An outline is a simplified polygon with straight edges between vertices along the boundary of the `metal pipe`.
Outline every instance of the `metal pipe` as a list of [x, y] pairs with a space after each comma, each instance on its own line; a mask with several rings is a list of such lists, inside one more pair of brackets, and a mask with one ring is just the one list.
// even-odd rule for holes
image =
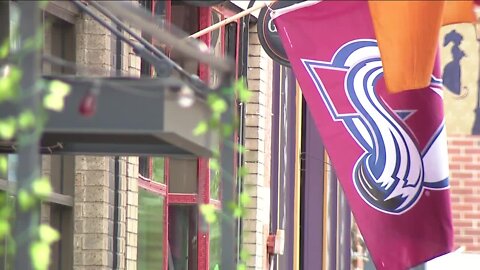
[[138, 41], [155, 55], [163, 59], [183, 76], [188, 77], [192, 75], [187, 72], [178, 64], [172, 60], [149, 42], [139, 35], [138, 35], [133, 31], [126, 25], [117, 18], [107, 9], [100, 5], [94, 1], [90, 1], [89, 4], [96, 8], [99, 11], [106, 16], [121, 29], [122, 29]]
[[[249, 38], [249, 34], [250, 14], [247, 15], [240, 20], [241, 26], [241, 30], [240, 34], [241, 38], [239, 53], [240, 52], [239, 60], [240, 58], [240, 70], [239, 74], [244, 79], [248, 86], [248, 58]], [[245, 104], [240, 102], [238, 110], [239, 116], [238, 136], [239, 140], [238, 144], [244, 146], [245, 144], [245, 136], [244, 132], [245, 126]], [[243, 224], [243, 220], [239, 219], [237, 223], [237, 250], [240, 251], [242, 246]], [[237, 194], [241, 194], [243, 191], [243, 178], [239, 174], [237, 181]], [[240, 152], [236, 155], [238, 155], [238, 162], [237, 166], [239, 167], [244, 165], [244, 155]], [[249, 9], [255, 4], [256, 0], [250, 0], [247, 9]], [[237, 252], [237, 261], [240, 261], [240, 252]], [[236, 202], [239, 203], [239, 198]]]
[[[119, 262], [118, 257], [119, 259], [119, 227], [120, 219], [119, 215], [120, 209], [120, 183], [121, 179], [120, 174], [120, 160], [119, 156], [114, 156], [114, 183], [113, 198], [114, 202], [113, 217], [113, 246], [112, 244], [113, 252], [113, 256], [112, 269], [118, 269]], [[123, 66], [122, 57], [122, 43], [118, 36], [115, 40], [115, 65], [118, 76], [122, 74], [122, 64]], [[121, 31], [121, 27], [117, 27], [118, 30]]]
[[[40, 137], [40, 133], [33, 127], [28, 129], [20, 129], [18, 135], [19, 146], [18, 151], [18, 162], [16, 170], [17, 176], [17, 193], [23, 189], [30, 191], [32, 184], [40, 175], [40, 157], [39, 153]], [[23, 211], [19, 204], [19, 200], [15, 200], [16, 206], [16, 219], [14, 229], [14, 238], [17, 242], [17, 246], [16, 255], [14, 261], [14, 269], [19, 270], [32, 270], [33, 266], [30, 257], [30, 247], [34, 239], [31, 233], [32, 228], [38, 225], [40, 221], [40, 206], [39, 204], [27, 210]], [[21, 81], [19, 90], [20, 98], [18, 105], [18, 112], [30, 111], [35, 115], [40, 115], [40, 110], [41, 106], [39, 93], [34, 90], [34, 86], [39, 76], [40, 61], [39, 60], [39, 52], [36, 48], [26, 52], [18, 62], [23, 74]], [[39, 2], [35, 1], [19, 1], [18, 4], [21, 16], [21, 23], [19, 27], [20, 40], [20, 44], [25, 44], [36, 36], [36, 32], [41, 30], [39, 29], [40, 21], [40, 15]]]
[[[110, 31], [119, 38], [120, 38], [130, 46], [131, 46], [138, 55], [142, 58], [146, 60], [156, 67], [162, 66], [165, 62], [161, 61], [165, 61], [170, 64], [174, 67], [178, 66], [180, 68], [176, 70], [178, 70], [187, 80], [192, 89], [202, 92], [207, 91], [213, 91], [209, 87], [204, 84], [201, 80], [192, 76], [185, 71], [180, 67], [172, 60], [159, 51], [155, 48], [155, 53], [149, 50], [144, 44], [148, 44], [148, 42], [134, 33], [118, 19], [114, 17], [108, 18], [110, 19], [128, 33], [132, 35], [135, 39], [135, 36], [142, 45], [140, 46], [134, 42], [127, 38], [119, 31], [114, 27], [105, 21], [100, 18], [78, 0], [74, 0], [73, 3], [82, 10], [104, 27]], [[103, 15], [108, 17], [113, 15], [109, 13]], [[92, 0], [91, 4], [95, 3]]]
[[250, 7], [243, 11], [226, 19], [208, 27], [197, 32], [189, 36], [189, 37], [193, 38], [197, 38], [222, 27], [223, 26], [228, 24], [248, 15], [257, 10], [269, 5], [269, 1], [264, 1], [266, 2], [263, 2], [259, 5], [254, 7]]
[[175, 49], [175, 51], [187, 57], [209, 65], [216, 70], [226, 72], [231, 72], [234, 66], [232, 61], [229, 59], [222, 59], [213, 55], [212, 53], [204, 51], [197, 45], [191, 43], [196, 40], [181, 39], [166, 30], [161, 28], [156, 25], [156, 21], [152, 15], [143, 10], [128, 3], [122, 2], [103, 1], [99, 3], [108, 8], [115, 16], [127, 19], [130, 25], [147, 33], [152, 36], [153, 39]]
[[120, 176], [120, 164], [119, 157], [115, 155], [114, 160], [114, 183], [113, 198], [114, 202], [113, 217], [113, 245], [112, 243], [113, 254], [112, 269], [118, 269], [119, 245], [118, 237], [119, 235], [119, 224], [120, 220], [119, 215], [120, 201], [119, 194], [121, 177]]

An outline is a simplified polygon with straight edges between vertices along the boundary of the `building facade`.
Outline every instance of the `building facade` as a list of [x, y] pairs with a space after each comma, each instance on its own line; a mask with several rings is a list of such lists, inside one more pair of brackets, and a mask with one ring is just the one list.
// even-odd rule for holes
[[[249, 18], [243, 17], [198, 38], [219, 56], [228, 56], [235, 60], [236, 78], [245, 78], [252, 95], [246, 104], [236, 102], [236, 111], [240, 120], [235, 135], [236, 142], [244, 145], [245, 153], [235, 154], [235, 167], [245, 165], [249, 172], [243, 177], [236, 177], [237, 193], [245, 192], [251, 196], [244, 217], [236, 223], [237, 260], [245, 260], [246, 269], [308, 270], [313, 269], [373, 269], [368, 254], [324, 149], [311, 114], [291, 69], [273, 61], [260, 43], [257, 27], [258, 12]], [[222, 251], [220, 223], [207, 224], [198, 207], [203, 204], [211, 204], [218, 210], [226, 208], [221, 203], [221, 185], [216, 171], [210, 169], [208, 158], [163, 156], [106, 156], [99, 152], [97, 155], [42, 155], [42, 173], [50, 177], [54, 192], [41, 206], [41, 222], [50, 224], [61, 232], [63, 238], [53, 246], [51, 269], [91, 270], [96, 269], [158, 269], [219, 270]], [[458, 92], [449, 90], [446, 95], [447, 127], [449, 131], [449, 146], [453, 209], [456, 245], [472, 253], [480, 253], [480, 196], [479, 183], [480, 141], [474, 129], [475, 115], [477, 111], [478, 45], [474, 29], [465, 26], [441, 30], [445, 36], [454, 30], [463, 36], [463, 44], [456, 44], [468, 53], [461, 65], [473, 64], [476, 68], [465, 68], [463, 88]], [[94, 77], [153, 77], [161, 75], [130, 47], [88, 15], [79, 11], [72, 3], [65, 1], [51, 1], [41, 14], [45, 26], [43, 55], [72, 63], [75, 68], [43, 62], [42, 75], [70, 75]], [[203, 7], [184, 1], [141, 0], [128, 2], [133, 6], [139, 6], [190, 35], [215, 23], [231, 17], [248, 8], [246, 4], [229, 1], [207, 7]], [[150, 41], [186, 70], [212, 86], [219, 81], [218, 74], [208, 66], [181, 57], [139, 30], [132, 28], [135, 32]], [[8, 18], [8, 29], [14, 29], [19, 17], [14, 2], [0, 3], [1, 19]], [[9, 173], [0, 177], [0, 190], [5, 193], [17, 179], [14, 172], [16, 156], [9, 153]], [[11, 269], [10, 257], [2, 256], [0, 269]], [[457, 108], [471, 108], [467, 113], [458, 113]], [[447, 43], [443, 50], [451, 50], [455, 44]], [[97, 12], [104, 21], [113, 24], [108, 18]], [[456, 119], [458, 115], [465, 116], [468, 121]], [[446, 63], [453, 60], [447, 56]]]
[[[49, 224], [61, 232], [62, 238], [53, 247], [51, 269], [220, 269], [220, 223], [207, 224], [198, 210], [200, 204], [210, 204], [222, 209], [219, 178], [210, 170], [208, 158], [184, 158], [164, 156], [105, 156], [100, 153], [94, 156], [76, 155], [42, 155], [42, 174], [50, 177], [55, 193], [41, 206], [41, 222]], [[250, 173], [243, 179], [244, 187], [252, 196], [245, 219], [237, 225], [243, 240], [238, 239], [238, 249], [244, 246], [250, 255], [246, 264], [252, 269], [265, 269], [267, 265], [266, 239], [268, 235], [269, 214], [269, 173], [270, 121], [271, 60], [263, 54], [257, 39], [244, 19], [238, 19], [200, 38], [217, 56], [234, 58], [237, 77], [246, 77], [253, 94], [251, 102], [237, 105], [242, 108], [242, 140], [247, 150], [242, 158]], [[157, 76], [152, 66], [137, 55], [135, 51], [87, 14], [80, 12], [72, 3], [65, 1], [51, 1], [41, 13], [44, 26], [43, 56], [67, 61], [70, 65], [58, 65], [47, 62], [42, 63], [42, 75], [71, 75], [93, 77], [121, 76], [126, 77]], [[148, 1], [129, 1], [132, 6], [141, 6], [150, 13], [168, 22], [188, 34], [192, 34], [214, 23], [237, 14], [242, 9], [230, 3], [212, 7], [200, 7], [194, 4], [178, 1]], [[210, 85], [218, 82], [218, 75], [207, 66], [182, 58], [141, 32], [132, 28], [138, 34], [149, 40], [185, 69]], [[9, 172], [1, 178], [0, 187], [5, 193], [15, 180], [15, 154], [9, 154]], [[15, 2], [5, 3], [1, 12], [9, 18], [11, 30], [18, 24], [20, 16]], [[12, 269], [8, 256], [3, 256], [0, 269]], [[96, 12], [106, 23], [113, 24], [106, 16]], [[81, 104], [66, 104], [74, 107]]]

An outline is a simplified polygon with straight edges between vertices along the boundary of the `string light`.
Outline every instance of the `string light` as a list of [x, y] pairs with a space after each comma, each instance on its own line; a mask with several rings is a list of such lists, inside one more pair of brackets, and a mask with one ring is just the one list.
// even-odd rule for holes
[[100, 81], [95, 79], [93, 85], [92, 89], [88, 90], [84, 97], [82, 99], [79, 106], [79, 111], [81, 115], [85, 117], [89, 117], [93, 116], [96, 112], [97, 106], [97, 97], [99, 93], [99, 87]]
[[195, 102], [195, 96], [194, 92], [190, 88], [185, 85], [184, 86], [183, 85], [178, 93], [178, 104], [183, 108], [188, 108], [192, 106]]

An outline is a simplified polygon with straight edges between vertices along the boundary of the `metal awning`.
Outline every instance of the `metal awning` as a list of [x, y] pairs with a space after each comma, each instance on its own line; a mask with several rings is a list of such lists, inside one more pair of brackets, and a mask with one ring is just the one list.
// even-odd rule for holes
[[[195, 99], [194, 104], [187, 108], [181, 106], [178, 101], [182, 87], [188, 87], [176, 78], [131, 78], [119, 77], [97, 78], [64, 77], [58, 78], [71, 84], [72, 91], [65, 99], [65, 106], [63, 111], [59, 112], [48, 111], [48, 120], [41, 142], [42, 152], [57, 154], [90, 154], [113, 155], [158, 155], [181, 156], [209, 156], [216, 135], [212, 133], [199, 136], [194, 136], [192, 131], [200, 121], [210, 118], [210, 110], [201, 94], [191, 94]], [[86, 117], [79, 113], [79, 106], [83, 98], [96, 87], [97, 112], [90, 117]], [[13, 152], [15, 148], [13, 143], [1, 142], [0, 152]], [[7, 115], [15, 109], [10, 105], [0, 107], [0, 115]]]

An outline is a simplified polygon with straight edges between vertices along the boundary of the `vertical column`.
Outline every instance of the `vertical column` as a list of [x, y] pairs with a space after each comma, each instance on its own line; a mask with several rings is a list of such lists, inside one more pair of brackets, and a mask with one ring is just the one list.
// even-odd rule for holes
[[[17, 141], [25, 140], [25, 143], [20, 144], [18, 150], [18, 159], [17, 174], [18, 178], [17, 185], [17, 191], [24, 189], [31, 190], [31, 185], [34, 180], [40, 176], [39, 134], [31, 136], [36, 133], [30, 129], [19, 132]], [[20, 60], [19, 64], [23, 74], [20, 90], [20, 100], [18, 108], [20, 112], [27, 110], [32, 111], [34, 115], [39, 115], [40, 105], [40, 96], [33, 89], [35, 83], [38, 78], [39, 70], [39, 53], [36, 49], [26, 53]], [[33, 268], [29, 257], [30, 251], [31, 240], [28, 236], [30, 227], [39, 221], [39, 205], [26, 211], [21, 211], [17, 202], [16, 209], [16, 220], [14, 232], [14, 237], [17, 241], [17, 255], [14, 262], [14, 269], [23, 270], [29, 270]], [[39, 27], [40, 23], [40, 12], [38, 2], [19, 2], [18, 4], [21, 15], [20, 34], [21, 44], [25, 44], [29, 40], [34, 38], [37, 31], [40, 31]], [[27, 239], [24, 241], [18, 241], [21, 239]]]
[[114, 168], [113, 159], [108, 157], [95, 157], [77, 156], [75, 162], [76, 167], [75, 182], [75, 196], [74, 200], [75, 210], [74, 247], [74, 268], [90, 267], [101, 270], [111, 269], [113, 256], [111, 248], [111, 244], [113, 232], [113, 209], [110, 203], [110, 188], [113, 181], [113, 170]]
[[[209, 269], [209, 227], [200, 214], [197, 234], [198, 240], [198, 270], [204, 270]], [[207, 158], [198, 158], [198, 186], [199, 204], [208, 204], [210, 199], [210, 186], [209, 163]], [[211, 25], [211, 8], [207, 7], [199, 7], [199, 29], [203, 29]], [[204, 64], [199, 64], [199, 77], [208, 84], [210, 80], [210, 71], [208, 66]], [[199, 39], [210, 47], [211, 43], [211, 33], [207, 33], [206, 35], [200, 37]]]
[[[209, 228], [208, 224], [204, 220], [200, 214], [200, 221], [198, 224], [198, 270], [205, 270], [209, 269]], [[210, 200], [210, 185], [209, 164], [207, 158], [200, 158], [198, 161], [198, 176], [199, 204], [208, 204]]]

